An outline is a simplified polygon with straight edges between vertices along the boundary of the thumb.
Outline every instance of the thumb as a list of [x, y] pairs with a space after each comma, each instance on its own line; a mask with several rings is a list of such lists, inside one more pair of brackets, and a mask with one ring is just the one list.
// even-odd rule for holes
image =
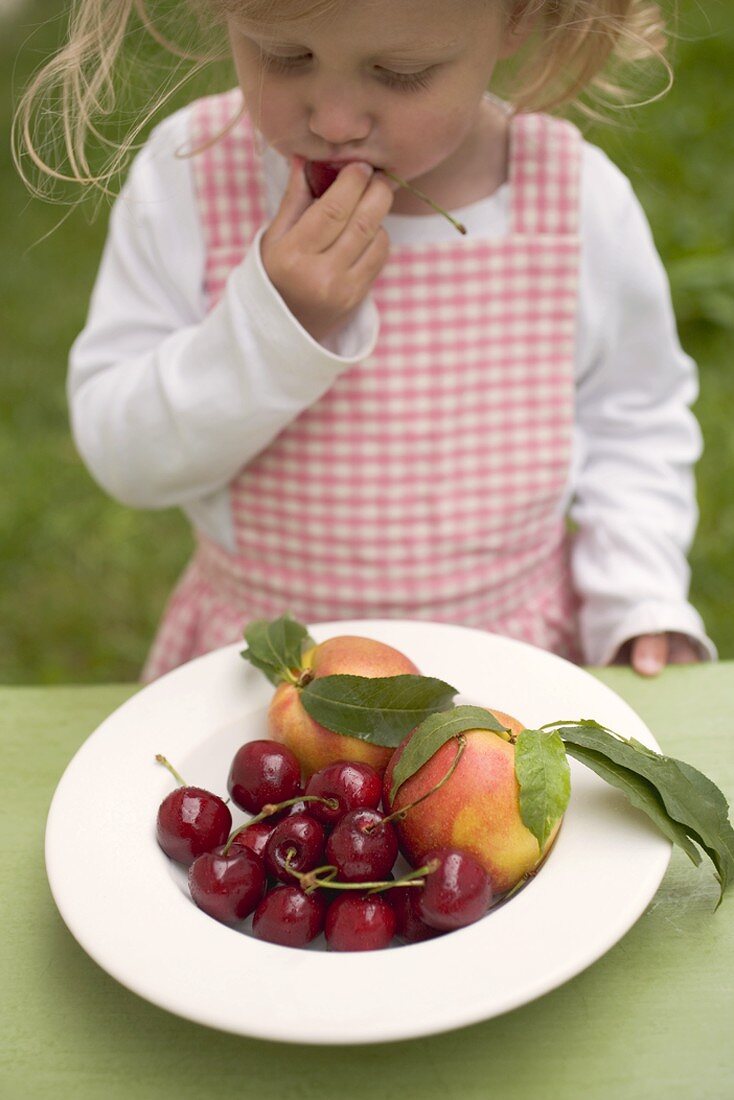
[[632, 642], [631, 663], [635, 671], [644, 676], [655, 676], [664, 668], [668, 661], [668, 639], [666, 633], [660, 633], [639, 636]]
[[278, 240], [295, 225], [314, 200], [304, 173], [305, 158], [294, 155], [290, 159], [290, 173], [286, 189], [275, 217], [272, 222], [268, 234], [272, 240]]

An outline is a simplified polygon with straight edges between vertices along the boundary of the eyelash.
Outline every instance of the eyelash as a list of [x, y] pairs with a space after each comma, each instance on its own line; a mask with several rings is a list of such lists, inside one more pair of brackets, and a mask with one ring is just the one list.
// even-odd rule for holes
[[[420, 72], [408, 74], [398, 74], [385, 69], [380, 70], [380, 79], [391, 87], [401, 90], [409, 91], [424, 88], [430, 83], [433, 72], [432, 67]], [[280, 57], [262, 54], [261, 59], [265, 68], [284, 73], [292, 73], [303, 63], [310, 59], [306, 57]]]

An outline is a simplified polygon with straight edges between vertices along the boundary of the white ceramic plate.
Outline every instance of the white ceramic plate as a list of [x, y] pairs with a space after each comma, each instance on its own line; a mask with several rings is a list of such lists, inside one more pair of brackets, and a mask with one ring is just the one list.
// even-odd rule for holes
[[[571, 760], [572, 796], [558, 839], [539, 874], [518, 894], [474, 925], [427, 942], [362, 953], [326, 952], [322, 939], [306, 951], [268, 944], [207, 917], [187, 896], [184, 873], [164, 856], [154, 837], [158, 804], [174, 786], [169, 773], [153, 760], [158, 751], [168, 757], [188, 782], [224, 794], [231, 757], [243, 741], [266, 736], [265, 713], [273, 688], [263, 675], [238, 656], [243, 645], [232, 645], [189, 663], [140, 691], [102, 723], [75, 754], [56, 789], [46, 825], [46, 866], [53, 897], [73, 936], [93, 959], [124, 986], [172, 1013], [225, 1031], [274, 1040], [323, 1044], [389, 1041], [435, 1033], [487, 1019], [533, 1000], [573, 977], [609, 950], [640, 916], [657, 890], [670, 858], [671, 846], [641, 812], [577, 761]], [[311, 626], [316, 641], [347, 632], [373, 637], [403, 650], [425, 674], [440, 677], [458, 688], [457, 702], [472, 702], [511, 713], [531, 727], [557, 720], [592, 718], [655, 749], [660, 748], [643, 722], [615, 693], [576, 666], [528, 645], [456, 626], [407, 621], [348, 621]], [[234, 824], [246, 818], [234, 807]]]

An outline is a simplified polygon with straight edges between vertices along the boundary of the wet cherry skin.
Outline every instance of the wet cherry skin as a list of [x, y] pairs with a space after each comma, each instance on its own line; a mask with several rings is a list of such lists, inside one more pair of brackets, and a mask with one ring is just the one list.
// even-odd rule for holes
[[241, 746], [233, 758], [227, 784], [229, 792], [234, 802], [242, 809], [253, 814], [258, 814], [266, 804], [286, 801], [302, 793], [300, 766], [294, 754], [285, 746], [266, 738], [249, 742]]
[[396, 927], [395, 934], [407, 944], [417, 943], [441, 935], [440, 931], [427, 925], [421, 918], [418, 909], [419, 887], [400, 886], [386, 891], [386, 897], [395, 912], [396, 920]]
[[236, 852], [243, 848], [249, 849], [264, 860], [264, 851], [268, 840], [276, 824], [266, 819], [249, 826], [235, 835], [230, 846], [230, 852]]
[[294, 947], [303, 947], [314, 939], [323, 929], [327, 904], [319, 890], [306, 894], [299, 886], [286, 884], [274, 888], [261, 900], [254, 913], [252, 927], [254, 936], [267, 942]]
[[396, 922], [395, 914], [389, 903], [379, 894], [365, 896], [346, 892], [331, 903], [326, 913], [325, 934], [328, 948], [337, 951], [359, 951], [385, 948], [389, 945], [395, 932]]
[[420, 918], [429, 926], [442, 931], [450, 931], [471, 924], [485, 915], [492, 900], [492, 887], [486, 871], [470, 853], [462, 850], [444, 847], [434, 849], [426, 854], [422, 861], [426, 865], [436, 858], [439, 862], [438, 868], [427, 875], [417, 903], [417, 908]]
[[326, 847], [327, 862], [337, 867], [339, 881], [354, 882], [384, 881], [391, 872], [398, 853], [398, 842], [397, 835], [391, 823], [383, 823], [383, 814], [373, 809], [357, 809], [346, 813], [337, 824], [328, 839]]
[[162, 802], [157, 813], [156, 834], [159, 845], [170, 858], [187, 866], [202, 853], [212, 850], [226, 841], [232, 827], [232, 818], [229, 809], [222, 799], [207, 790], [192, 786], [183, 786], [173, 790]]
[[226, 924], [234, 924], [245, 919], [256, 907], [264, 895], [266, 884], [266, 877], [261, 859], [245, 847], [223, 856], [221, 846], [217, 851], [205, 853], [197, 858], [189, 867], [188, 882], [191, 895], [197, 906], [209, 915]]
[[313, 802], [309, 804], [309, 813], [327, 827], [333, 827], [344, 814], [354, 809], [365, 808], [375, 809], [379, 805], [382, 794], [382, 781], [380, 775], [371, 765], [362, 762], [338, 761], [328, 765], [311, 776], [306, 787], [306, 794], [334, 800], [339, 804], [335, 808], [324, 803]]
[[276, 825], [267, 842], [265, 849], [265, 864], [268, 874], [287, 883], [292, 883], [294, 878], [286, 866], [290, 854], [290, 866], [298, 872], [308, 872], [320, 864], [324, 853], [325, 833], [322, 825], [307, 813], [300, 813], [289, 816]]

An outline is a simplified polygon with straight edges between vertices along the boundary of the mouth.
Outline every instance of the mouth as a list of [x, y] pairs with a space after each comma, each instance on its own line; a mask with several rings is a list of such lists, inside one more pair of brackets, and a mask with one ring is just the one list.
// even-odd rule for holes
[[[365, 160], [365, 158], [344, 158], [340, 160], [306, 160], [304, 167], [304, 174], [313, 198], [318, 199], [325, 193], [334, 182], [341, 171], [347, 164]], [[386, 168], [380, 169], [373, 164], [374, 171], [382, 171], [392, 182], [394, 189], [398, 187], [405, 187], [443, 216], [463, 235], [467, 232], [465, 227], [429, 197], [408, 182], [397, 176]]]
[[342, 159], [316, 160], [307, 160], [304, 169], [307, 182], [314, 198], [319, 198], [331, 185], [345, 166], [349, 164], [364, 161], [364, 158], [346, 158]]

